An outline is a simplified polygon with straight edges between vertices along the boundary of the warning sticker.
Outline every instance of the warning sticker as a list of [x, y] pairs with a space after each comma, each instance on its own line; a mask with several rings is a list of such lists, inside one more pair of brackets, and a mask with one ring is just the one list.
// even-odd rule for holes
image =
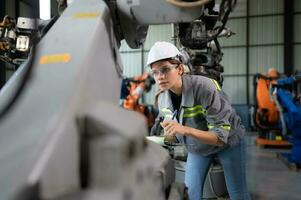
[[73, 15], [73, 18], [76, 19], [85, 19], [98, 18], [96, 17], [100, 16], [100, 12], [96, 12], [92, 13], [77, 13]]
[[64, 63], [68, 63], [71, 59], [71, 55], [66, 53], [64, 54], [60, 54], [46, 55], [41, 57], [39, 63], [43, 65], [46, 64]]

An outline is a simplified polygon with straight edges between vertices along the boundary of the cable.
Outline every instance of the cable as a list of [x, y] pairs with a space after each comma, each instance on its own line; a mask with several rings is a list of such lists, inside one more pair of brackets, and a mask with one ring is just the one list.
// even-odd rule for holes
[[57, 20], [59, 17], [59, 15], [57, 15], [53, 17], [47, 24], [47, 25], [42, 28], [40, 32], [41, 32], [41, 38], [43, 38], [46, 33], [47, 33]]
[[192, 2], [186, 2], [182, 0], [167, 0], [165, 1], [175, 6], [177, 6], [183, 8], [189, 8], [202, 6], [210, 2], [211, 1], [213, 0], [199, 0]]
[[[4, 105], [1, 109], [0, 107], [0, 124], [1, 122], [1, 121], [9, 112], [17, 102], [19, 99], [19, 98], [24, 91], [31, 76], [34, 66], [33, 64], [35, 59], [36, 51], [36, 44], [38, 39], [37, 36], [37, 32], [33, 32], [33, 36], [32, 45], [30, 56], [28, 62], [24, 68], [25, 69], [26, 69], [23, 76], [21, 79], [20, 83], [14, 93]], [[35, 27], [37, 27], [37, 22], [35, 19]]]
[[[218, 37], [219, 34], [223, 31], [228, 20], [229, 15], [231, 12], [233, 8], [231, 7], [233, 6], [235, 6], [231, 4], [232, 0], [223, 0], [221, 4], [221, 10], [223, 10], [225, 6], [225, 2], [227, 1], [232, 5], [230, 6], [229, 6], [221, 20], [222, 24], [220, 27], [215, 27], [219, 29], [214, 33], [216, 34], [214, 34], [208, 38], [207, 42], [209, 42], [213, 40]], [[236, 1], [233, 2], [236, 3]], [[222, 15], [221, 13], [220, 16]]]

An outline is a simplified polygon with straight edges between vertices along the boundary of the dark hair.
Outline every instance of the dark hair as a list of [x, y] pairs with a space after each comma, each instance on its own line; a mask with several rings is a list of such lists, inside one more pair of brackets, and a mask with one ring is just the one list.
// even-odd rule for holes
[[166, 61], [170, 62], [172, 64], [179, 64], [177, 65], [182, 64], [182, 62], [178, 60], [172, 59], [168, 58], [170, 59], [166, 59]]
[[155, 99], [154, 104], [157, 109], [158, 107], [158, 99], [160, 94], [164, 92], [164, 91], [160, 89], [156, 92], [155, 97]]
[[[163, 61], [167, 61], [172, 64], [182, 64], [182, 62], [178, 60], [171, 58], [165, 58], [167, 59], [163, 59], [155, 62]], [[150, 67], [152, 64], [154, 63], [150, 64]]]

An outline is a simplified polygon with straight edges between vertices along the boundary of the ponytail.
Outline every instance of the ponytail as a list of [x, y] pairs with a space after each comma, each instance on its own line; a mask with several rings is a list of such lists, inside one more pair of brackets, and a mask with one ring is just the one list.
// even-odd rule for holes
[[155, 99], [154, 104], [156, 107], [157, 109], [158, 107], [158, 99], [160, 94], [164, 92], [164, 91], [159, 89], [156, 93], [155, 95]]

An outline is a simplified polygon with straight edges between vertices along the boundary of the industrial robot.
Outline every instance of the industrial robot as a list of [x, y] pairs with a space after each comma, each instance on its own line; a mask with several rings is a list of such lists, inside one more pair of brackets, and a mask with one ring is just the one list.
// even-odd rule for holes
[[151, 89], [153, 84], [155, 84], [155, 80], [154, 79], [149, 73], [146, 72], [141, 75], [138, 75], [131, 78], [124, 78], [122, 82], [121, 95], [121, 101], [122, 99], [121, 105], [123, 108], [141, 113], [145, 117], [147, 121], [148, 128], [149, 132], [154, 123], [155, 118], [158, 113], [158, 111], [152, 106], [148, 106], [142, 103], [141, 100], [143, 94], [149, 92]]
[[256, 128], [259, 133], [259, 138], [270, 140], [276, 140], [277, 135], [282, 141], [282, 137], [280, 129], [280, 117], [278, 109], [275, 101], [273, 97], [272, 90], [273, 86], [278, 82], [276, 81], [282, 77], [280, 73], [276, 69], [270, 68], [267, 73], [263, 74], [258, 73], [254, 76], [253, 81], [255, 97], [254, 103], [255, 102], [253, 118], [254, 123]]
[[282, 133], [292, 145], [291, 153], [285, 153], [281, 154], [281, 155], [289, 166], [293, 166], [297, 169], [301, 167], [301, 71], [297, 72], [293, 75], [286, 78], [279, 79], [273, 88], [276, 95], [277, 106], [280, 113], [280, 115], [283, 120], [281, 120]]

